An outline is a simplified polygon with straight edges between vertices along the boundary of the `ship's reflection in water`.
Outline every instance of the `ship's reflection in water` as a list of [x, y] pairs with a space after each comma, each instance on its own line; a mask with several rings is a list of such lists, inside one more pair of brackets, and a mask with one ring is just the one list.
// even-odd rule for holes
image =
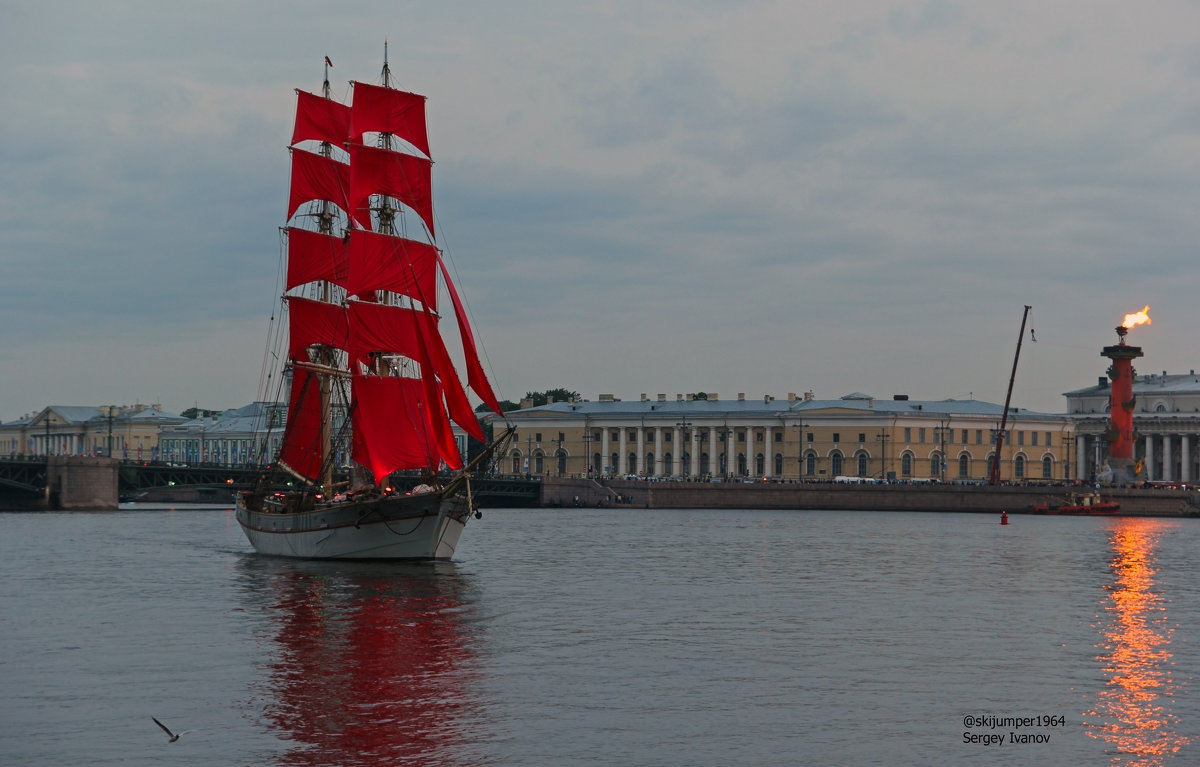
[[1089, 734], [1106, 742], [1113, 765], [1162, 765], [1190, 741], [1179, 732], [1179, 719], [1172, 706], [1179, 687], [1172, 675], [1173, 658], [1170, 648], [1174, 627], [1168, 611], [1172, 600], [1155, 578], [1157, 573], [1156, 548], [1158, 540], [1174, 523], [1150, 519], [1115, 519], [1108, 535], [1113, 552], [1110, 568], [1114, 581], [1107, 586], [1098, 628], [1102, 637], [1097, 658], [1105, 673], [1107, 683], [1100, 693], [1096, 708], [1084, 715]]
[[469, 691], [472, 647], [462, 624], [464, 581], [452, 563], [320, 563], [248, 557], [245, 563], [254, 590], [260, 593], [273, 635], [264, 645], [275, 653], [264, 660], [267, 682], [259, 707], [269, 727], [282, 739], [297, 744], [278, 757], [280, 765], [343, 765], [456, 764], [462, 751], [464, 733], [476, 713]]

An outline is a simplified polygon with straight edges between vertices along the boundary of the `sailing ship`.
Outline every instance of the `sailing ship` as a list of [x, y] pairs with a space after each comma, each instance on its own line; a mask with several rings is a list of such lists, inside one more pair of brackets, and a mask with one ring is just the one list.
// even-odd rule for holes
[[[282, 375], [263, 377], [288, 407], [269, 421], [260, 453], [267, 466], [254, 487], [238, 494], [236, 516], [254, 549], [263, 554], [322, 559], [447, 559], [453, 554], [469, 517], [478, 512], [470, 487], [471, 476], [513, 432], [511, 426], [490, 442], [469, 402], [468, 389], [497, 415], [501, 408], [483, 369], [464, 305], [436, 242], [424, 96], [392, 87], [385, 48], [381, 85], [353, 81], [350, 105], [330, 97], [328, 57], [321, 95], [297, 89], [297, 108], [291, 144], [291, 185], [282, 241], [286, 243], [286, 268], [281, 313], [287, 316], [286, 352], [281, 331], [271, 335], [281, 347]], [[439, 282], [449, 296], [467, 374], [465, 386], [457, 374], [440, 325]], [[451, 423], [486, 447], [466, 466]], [[423, 480], [409, 492], [396, 491], [388, 479], [403, 470], [420, 472]]]

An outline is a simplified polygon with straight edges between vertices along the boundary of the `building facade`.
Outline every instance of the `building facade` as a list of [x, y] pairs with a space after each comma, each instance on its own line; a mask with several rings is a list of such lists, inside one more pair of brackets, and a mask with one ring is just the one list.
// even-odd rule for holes
[[[721, 400], [716, 393], [622, 400], [602, 394], [597, 401], [560, 402], [506, 412], [507, 420], [517, 426], [517, 434], [500, 470], [537, 475], [693, 479], [747, 478], [783, 481], [817, 481], [841, 478], [912, 481], [984, 481], [989, 475], [1004, 407], [976, 400], [913, 401], [904, 396], [883, 400], [857, 393], [834, 400], [818, 400], [810, 393], [800, 397], [747, 399]], [[1005, 481], [1060, 481], [1073, 479], [1076, 442], [1072, 419], [1011, 407], [1000, 457], [1000, 478]]]
[[[1135, 435], [1135, 456], [1142, 469], [1139, 480], [1190, 483], [1200, 480], [1200, 377], [1193, 370], [1186, 374], [1158, 374], [1136, 375], [1133, 384], [1133, 423]], [[1066, 393], [1069, 415], [1076, 424], [1076, 453], [1079, 457], [1082, 478], [1103, 476], [1107, 458], [1111, 382], [1102, 376], [1096, 385]]]
[[50, 455], [87, 455], [142, 460], [158, 459], [159, 433], [162, 428], [187, 421], [183, 417], [162, 411], [161, 405], [138, 405], [128, 406], [49, 406], [37, 413], [0, 425], [0, 453], [15, 457], [38, 457]]

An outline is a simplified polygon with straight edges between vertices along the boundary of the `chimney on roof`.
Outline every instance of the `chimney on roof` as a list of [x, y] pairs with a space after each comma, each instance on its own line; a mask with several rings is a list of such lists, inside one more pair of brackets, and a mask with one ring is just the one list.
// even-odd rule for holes
[[739, 392], [737, 396], [738, 401], [744, 401], [745, 399], [745, 393], [743, 392]]
[[811, 401], [814, 399], [815, 395], [813, 391], [811, 390], [804, 393], [804, 401]]
[[658, 393], [657, 398], [658, 402], [665, 402], [666, 400], [666, 394], [664, 393]]
[[789, 403], [794, 403], [797, 399], [797, 395], [793, 392], [789, 392], [787, 396]]
[[706, 394], [709, 401], [719, 401], [719, 393], [715, 392], [710, 392]]
[[599, 402], [611, 402], [615, 401], [614, 399], [614, 395], [610, 394], [599, 394]]
[[896, 394], [892, 396], [894, 401], [907, 401], [910, 397], [906, 394]]
[[644, 402], [648, 401], [648, 397], [646, 393], [641, 393], [641, 401]]

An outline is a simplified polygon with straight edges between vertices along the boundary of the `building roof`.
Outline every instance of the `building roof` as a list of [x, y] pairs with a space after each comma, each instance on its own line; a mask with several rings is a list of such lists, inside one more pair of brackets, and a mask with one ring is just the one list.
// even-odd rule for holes
[[[1200, 375], [1193, 370], [1186, 374], [1151, 374], [1137, 375], [1132, 384], [1133, 394], [1200, 394]], [[1110, 391], [1110, 382], [1106, 379], [1100, 379], [1096, 385], [1063, 393], [1066, 397], [1105, 395]]]
[[[651, 400], [626, 401], [620, 400], [559, 402], [513, 411], [507, 414], [518, 417], [523, 415], [612, 416], [638, 417], [647, 416], [677, 417], [724, 416], [776, 416], [816, 414], [822, 411], [888, 415], [966, 415], [978, 417], [1001, 417], [1004, 405], [977, 400], [937, 400], [877, 399], [861, 393], [854, 393], [838, 399], [813, 399], [779, 400], [772, 398], [728, 400], [701, 399]], [[1010, 415], [1026, 418], [1059, 419], [1063, 416], [1010, 407]]]

